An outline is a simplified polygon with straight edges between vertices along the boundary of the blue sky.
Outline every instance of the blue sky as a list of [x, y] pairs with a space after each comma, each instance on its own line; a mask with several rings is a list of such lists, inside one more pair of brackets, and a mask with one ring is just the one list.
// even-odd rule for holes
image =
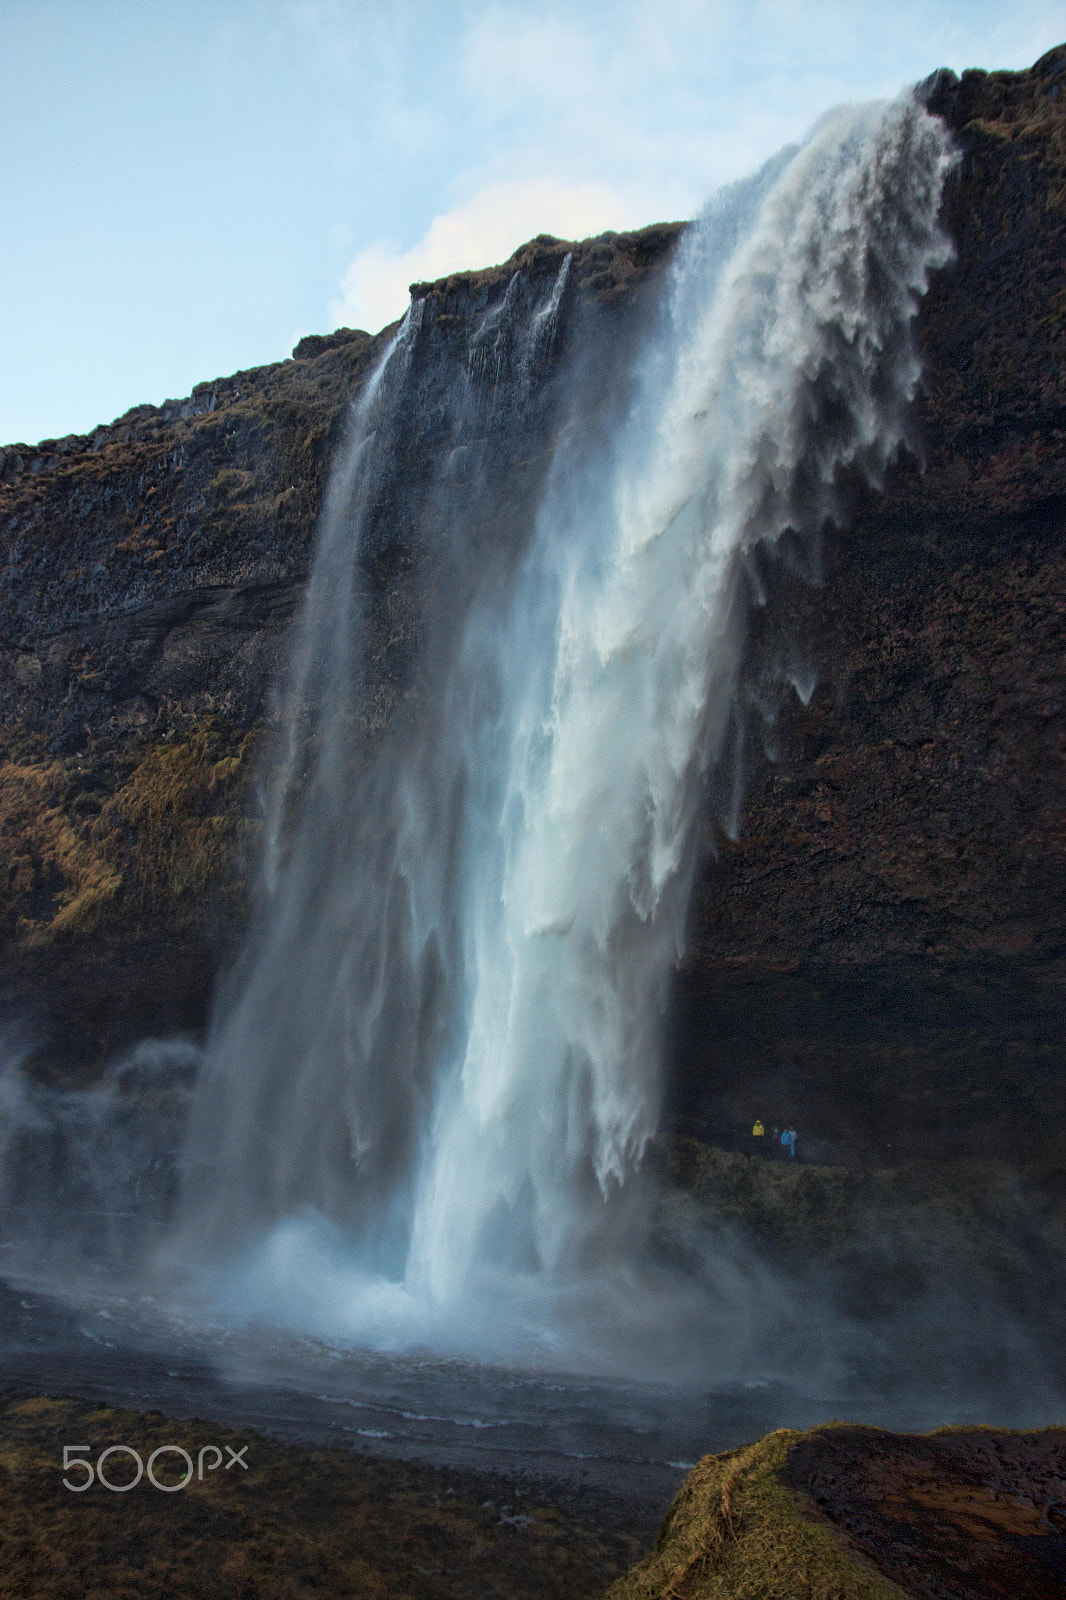
[[300, 334], [346, 324], [375, 329], [403, 311], [408, 281], [499, 260], [540, 230], [573, 236], [692, 215], [715, 186], [755, 167], [837, 101], [891, 94], [940, 65], [1020, 68], [1066, 37], [1066, 0], [885, 0], [875, 6], [851, 0], [606, 0], [562, 6], [414, 0], [0, 0], [0, 441], [28, 440], [86, 430], [137, 403], [186, 394], [196, 381], [285, 357]]

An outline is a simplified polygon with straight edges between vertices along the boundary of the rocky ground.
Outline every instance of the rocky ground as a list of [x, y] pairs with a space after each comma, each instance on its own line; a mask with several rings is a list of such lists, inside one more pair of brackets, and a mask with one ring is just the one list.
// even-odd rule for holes
[[[543, 1486], [272, 1440], [251, 1431], [51, 1397], [10, 1394], [0, 1399], [0, 1554], [0, 1595], [15, 1597], [180, 1597], [185, 1600], [312, 1596], [521, 1597], [601, 1595], [614, 1579], [610, 1600], [734, 1600], [757, 1595], [783, 1600], [1053, 1600], [1066, 1578], [1066, 1428], [1021, 1432], [972, 1427], [912, 1435], [843, 1424], [774, 1432], [754, 1444], [706, 1458], [695, 1467], [666, 1514], [653, 1551], [609, 1499], [559, 1504]], [[62, 1464], [65, 1445], [95, 1469], [104, 1449], [125, 1445], [102, 1463], [111, 1490], [81, 1467]]]
[[1066, 1577], [1066, 1428], [1017, 1433], [985, 1429], [944, 1430], [927, 1436], [900, 1435], [873, 1429], [851, 1427], [816, 1431], [792, 1449], [780, 1480], [806, 1498], [882, 1572], [915, 1599], [1036, 1600], [1060, 1594]]

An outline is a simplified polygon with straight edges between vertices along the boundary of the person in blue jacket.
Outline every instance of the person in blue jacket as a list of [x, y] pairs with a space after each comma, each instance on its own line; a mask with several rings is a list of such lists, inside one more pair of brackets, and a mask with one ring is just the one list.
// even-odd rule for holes
[[788, 1148], [791, 1159], [795, 1159], [795, 1148], [797, 1136], [796, 1131], [791, 1128], [786, 1128], [781, 1134], [780, 1138], [782, 1146]]

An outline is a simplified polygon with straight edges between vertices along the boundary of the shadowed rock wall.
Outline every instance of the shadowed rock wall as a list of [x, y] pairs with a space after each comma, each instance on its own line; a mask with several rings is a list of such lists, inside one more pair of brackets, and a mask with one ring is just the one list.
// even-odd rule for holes
[[985, 1148], [1023, 1150], [1063, 1133], [1063, 1044], [1066, 625], [1066, 51], [1058, 49], [1026, 74], [938, 74], [922, 88], [930, 107], [949, 121], [962, 157], [946, 205], [957, 260], [934, 282], [919, 314], [925, 388], [916, 406], [916, 456], [904, 459], [883, 495], [857, 494], [851, 528], [826, 540], [818, 585], [802, 582], [781, 563], [764, 575], [770, 603], [754, 616], [750, 670], [753, 689], [790, 667], [811, 703], [786, 695], [770, 728], [754, 713], [741, 837], [724, 842], [699, 887], [678, 1001], [679, 1102], [692, 1108], [692, 1083], [711, 1084], [738, 1129], [758, 1114], [886, 1151]]

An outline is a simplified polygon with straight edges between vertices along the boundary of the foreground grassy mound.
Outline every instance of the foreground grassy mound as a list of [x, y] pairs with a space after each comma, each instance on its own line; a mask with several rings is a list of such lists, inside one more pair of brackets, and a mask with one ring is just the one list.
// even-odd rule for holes
[[[199, 1421], [182, 1421], [58, 1399], [10, 1395], [0, 1402], [0, 1600], [254, 1600], [296, 1600], [300, 1597], [485, 1600], [497, 1595], [519, 1600], [599, 1594], [639, 1553], [638, 1541], [623, 1531], [598, 1528], [532, 1495], [520, 1496], [493, 1480], [325, 1449], [307, 1449]], [[115, 1491], [93, 1482], [82, 1493], [63, 1485], [87, 1482], [85, 1468], [63, 1468], [64, 1446], [89, 1446], [81, 1455], [95, 1467], [104, 1449], [127, 1446], [104, 1461], [103, 1470]], [[160, 1447], [181, 1447], [195, 1466], [206, 1449], [202, 1482], [195, 1471], [185, 1488], [186, 1461], [171, 1448], [152, 1467], [166, 1492], [136, 1473], [135, 1450], [144, 1466]], [[243, 1450], [245, 1465], [226, 1464], [228, 1453]]]
[[701, 1460], [667, 1512], [654, 1553], [610, 1589], [610, 1600], [748, 1599], [801, 1600], [900, 1600], [903, 1591], [846, 1548], [833, 1529], [810, 1515], [778, 1477], [793, 1445], [803, 1436], [791, 1430], [778, 1430], [752, 1445]]
[[1055, 1600], [1066, 1578], [1066, 1428], [1025, 1433], [983, 1428], [948, 1428], [924, 1435], [897, 1434], [875, 1428], [832, 1424], [803, 1433], [780, 1429], [752, 1445], [703, 1459], [692, 1472], [667, 1513], [654, 1553], [610, 1589], [610, 1600], [899, 1600], [943, 1600]]

